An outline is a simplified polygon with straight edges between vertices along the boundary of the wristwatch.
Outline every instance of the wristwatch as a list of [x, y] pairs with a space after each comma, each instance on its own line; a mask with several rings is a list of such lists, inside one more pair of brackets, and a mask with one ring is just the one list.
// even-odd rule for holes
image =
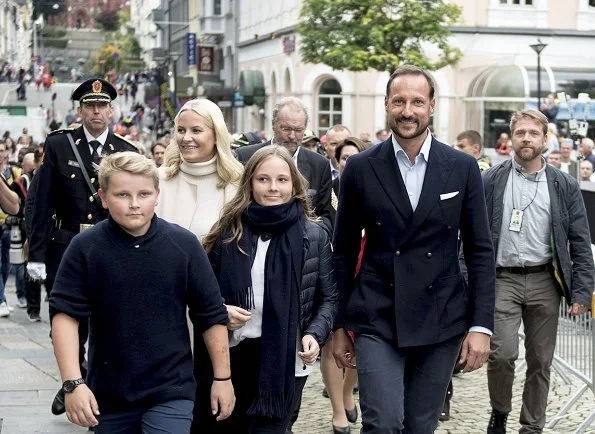
[[64, 382], [62, 387], [65, 393], [72, 393], [75, 389], [77, 387], [80, 385], [85, 383], [85, 381], [82, 377], [78, 379], [74, 380], [67, 380]]

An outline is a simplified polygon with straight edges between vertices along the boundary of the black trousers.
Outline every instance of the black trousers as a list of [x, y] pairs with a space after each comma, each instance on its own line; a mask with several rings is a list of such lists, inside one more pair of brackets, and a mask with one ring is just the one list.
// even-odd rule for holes
[[[79, 364], [81, 369], [82, 377], [85, 378], [87, 370], [85, 357], [86, 353], [85, 349], [85, 345], [88, 339], [89, 329], [89, 325], [88, 321], [80, 321], [78, 326], [79, 344]], [[51, 293], [54, 283], [54, 277], [47, 276], [45, 283], [47, 293], [51, 295]], [[51, 337], [51, 330], [50, 332], [50, 339]]]
[[[195, 341], [195, 375], [198, 384], [195, 404], [193, 425], [191, 433], [198, 434], [206, 433], [213, 434], [284, 434], [291, 422], [292, 411], [282, 420], [253, 417], [245, 415], [258, 393], [260, 358], [260, 339], [246, 339], [237, 346], [230, 348], [230, 355], [232, 379], [236, 398], [236, 404], [232, 415], [226, 420], [217, 422], [210, 412], [210, 390], [212, 382], [212, 372], [209, 358], [204, 342], [199, 352]], [[299, 404], [307, 376], [303, 377], [295, 377], [295, 391], [292, 406], [292, 410]], [[197, 375], [196, 364], [199, 363], [201, 372]]]
[[25, 296], [27, 300], [27, 311], [28, 315], [37, 314], [38, 316], [40, 312], [41, 300], [41, 282], [37, 280], [33, 280], [29, 275], [26, 268], [27, 263], [25, 263]]

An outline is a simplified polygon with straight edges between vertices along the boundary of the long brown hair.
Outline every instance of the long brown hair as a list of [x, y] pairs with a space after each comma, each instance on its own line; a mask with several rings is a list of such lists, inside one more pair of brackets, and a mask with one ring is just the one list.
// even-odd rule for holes
[[259, 166], [266, 160], [273, 157], [277, 157], [286, 162], [289, 168], [293, 187], [293, 197], [302, 204], [307, 219], [311, 221], [317, 221], [312, 212], [307, 197], [307, 190], [308, 182], [299, 172], [289, 152], [284, 147], [277, 145], [270, 145], [257, 150], [247, 162], [236, 194], [222, 209], [220, 218], [215, 224], [210, 231], [203, 239], [203, 245], [207, 253], [211, 251], [219, 237], [224, 231], [229, 230], [230, 235], [223, 243], [239, 242], [243, 234], [242, 215], [253, 200], [252, 187], [252, 179]]

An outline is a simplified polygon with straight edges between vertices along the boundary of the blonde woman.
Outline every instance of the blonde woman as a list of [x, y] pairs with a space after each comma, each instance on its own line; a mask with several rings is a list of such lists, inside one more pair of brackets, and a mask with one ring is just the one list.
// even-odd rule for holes
[[188, 229], [201, 239], [218, 219], [222, 208], [235, 194], [243, 167], [234, 157], [231, 151], [231, 140], [221, 111], [215, 103], [206, 99], [195, 99], [184, 104], [174, 120], [174, 131], [170, 144], [166, 149], [164, 165], [159, 168], [161, 189], [157, 211], [159, 217]]

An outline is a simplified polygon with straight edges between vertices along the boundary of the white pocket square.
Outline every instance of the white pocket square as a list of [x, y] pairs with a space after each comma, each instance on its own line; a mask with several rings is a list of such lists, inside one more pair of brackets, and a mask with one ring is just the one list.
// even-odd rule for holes
[[458, 195], [459, 191], [455, 191], [455, 192], [446, 193], [442, 194], [440, 194], [440, 200], [445, 200], [450, 199]]

